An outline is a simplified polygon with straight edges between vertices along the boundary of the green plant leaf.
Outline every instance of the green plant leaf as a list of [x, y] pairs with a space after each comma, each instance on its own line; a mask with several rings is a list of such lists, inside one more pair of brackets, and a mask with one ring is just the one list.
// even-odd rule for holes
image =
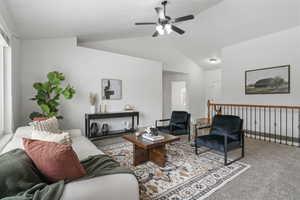
[[33, 84], [33, 88], [35, 88], [37, 90], [41, 90], [43, 88], [43, 84], [39, 82], [37, 82]]
[[55, 90], [56, 94], [61, 94], [63, 92], [63, 88], [60, 88], [58, 86]]
[[50, 113], [50, 109], [48, 105], [44, 104], [40, 105], [40, 106], [43, 112], [44, 113], [48, 115]]
[[64, 75], [63, 74], [56, 71], [52, 72], [49, 72], [47, 76], [49, 81], [50, 82], [55, 85], [60, 85], [62, 80], [63, 82], [65, 79]]
[[56, 116], [57, 119], [63, 119], [63, 116]]
[[38, 112], [32, 112], [29, 117], [32, 121], [34, 118], [40, 117], [44, 117], [46, 116]]

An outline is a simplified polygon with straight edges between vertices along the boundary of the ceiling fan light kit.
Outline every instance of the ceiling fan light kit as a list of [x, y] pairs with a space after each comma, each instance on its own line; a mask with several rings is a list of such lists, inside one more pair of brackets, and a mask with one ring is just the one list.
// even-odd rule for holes
[[155, 10], [157, 14], [158, 18], [157, 22], [149, 22], [135, 23], [135, 25], [156, 25], [156, 30], [152, 36], [155, 37], [156, 37], [159, 35], [169, 34], [173, 32], [173, 31], [181, 35], [185, 33], [186, 32], [173, 24], [175, 24], [179, 22], [181, 22], [194, 19], [194, 15], [189, 15], [173, 19], [169, 16], [166, 15], [166, 6], [168, 2], [167, 1], [163, 1], [161, 4], [164, 6], [162, 7], [156, 7]]

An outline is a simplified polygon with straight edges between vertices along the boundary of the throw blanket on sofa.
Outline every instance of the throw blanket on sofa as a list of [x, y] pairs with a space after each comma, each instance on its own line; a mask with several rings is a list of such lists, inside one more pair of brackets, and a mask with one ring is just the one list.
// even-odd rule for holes
[[64, 190], [64, 185], [72, 181], [77, 181], [95, 177], [113, 174], [125, 173], [134, 174], [131, 170], [126, 168], [120, 167], [119, 163], [115, 161], [107, 155], [101, 155], [91, 156], [81, 162], [87, 173], [87, 175], [79, 179], [61, 181], [48, 185], [41, 173], [36, 168], [31, 160], [23, 150], [19, 149], [15, 149], [0, 156], [0, 199], [3, 200], [59, 200]]

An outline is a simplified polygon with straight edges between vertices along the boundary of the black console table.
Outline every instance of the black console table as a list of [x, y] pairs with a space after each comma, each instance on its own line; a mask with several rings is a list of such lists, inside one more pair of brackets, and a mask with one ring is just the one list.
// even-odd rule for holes
[[[101, 139], [113, 136], [121, 135], [126, 133], [133, 132], [135, 129], [135, 116], [136, 118], [137, 125], [139, 125], [139, 112], [135, 111], [125, 112], [126, 111], [122, 112], [113, 112], [103, 113], [89, 114], [85, 114], [85, 136], [93, 140]], [[128, 130], [125, 129], [121, 130], [109, 131], [107, 134], [98, 136], [96, 137], [91, 137], [90, 130], [91, 126], [90, 121], [93, 120], [101, 119], [116, 118], [121, 118], [124, 117], [131, 117], [132, 119], [132, 128]]]

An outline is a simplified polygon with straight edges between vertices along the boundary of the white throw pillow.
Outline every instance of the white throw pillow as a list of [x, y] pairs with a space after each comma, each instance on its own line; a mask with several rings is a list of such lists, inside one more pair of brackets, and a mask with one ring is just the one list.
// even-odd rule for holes
[[62, 132], [59, 128], [59, 124], [57, 119], [56, 117], [52, 117], [46, 120], [40, 121], [35, 121], [30, 123], [30, 126], [32, 126], [34, 131], [43, 131], [55, 133], [60, 134]]
[[32, 133], [32, 137], [30, 138], [37, 140], [52, 142], [56, 142], [56, 143], [68, 145], [72, 145], [72, 140], [70, 134], [68, 132], [64, 132], [60, 134], [55, 134], [50, 132], [44, 131], [39, 131], [33, 130]]

